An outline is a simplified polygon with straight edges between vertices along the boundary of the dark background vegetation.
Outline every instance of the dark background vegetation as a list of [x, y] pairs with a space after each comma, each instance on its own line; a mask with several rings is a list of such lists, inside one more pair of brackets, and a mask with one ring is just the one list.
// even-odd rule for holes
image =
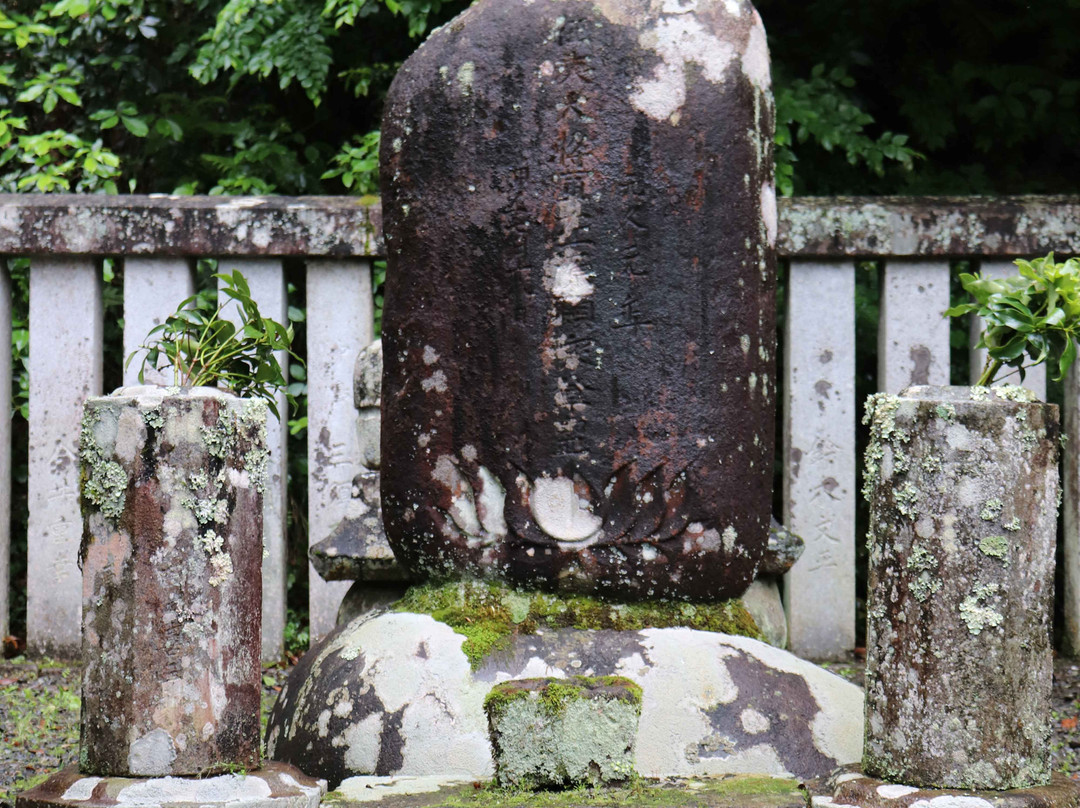
[[[382, 101], [395, 70], [430, 30], [469, 5], [461, 0], [0, 0], [0, 192], [376, 194], [377, 132]], [[968, 194], [1075, 193], [1080, 179], [1080, 0], [807, 0], [757, 0], [769, 34], [778, 112], [777, 181], [784, 194]], [[304, 645], [306, 515], [304, 411], [294, 414], [291, 469], [292, 645]], [[876, 390], [877, 266], [867, 263], [858, 272], [858, 395]], [[26, 341], [27, 262], [9, 258], [15, 296], [15, 369], [24, 368]], [[26, 470], [25, 371], [15, 377], [15, 477], [24, 487]], [[104, 264], [112, 357], [119, 357], [121, 262]], [[16, 499], [13, 510], [14, 592], [25, 590], [26, 499]], [[289, 271], [302, 349], [302, 267]], [[22, 632], [25, 604], [16, 600], [12, 633]], [[119, 361], [112, 359], [106, 370], [107, 386], [119, 383]], [[961, 354], [966, 337], [959, 328], [954, 339]], [[204, 266], [199, 274], [207, 284], [213, 267]]]

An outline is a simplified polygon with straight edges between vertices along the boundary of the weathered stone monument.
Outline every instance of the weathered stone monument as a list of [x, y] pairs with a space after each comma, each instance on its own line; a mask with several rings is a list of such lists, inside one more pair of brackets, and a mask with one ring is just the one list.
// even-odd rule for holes
[[384, 329], [383, 437], [382, 504], [387, 536], [400, 562], [416, 577], [499, 577], [518, 585], [630, 598], [716, 599], [740, 595], [752, 581], [765, 548], [769, 525], [774, 427], [774, 257], [776, 213], [772, 174], [773, 108], [766, 37], [760, 17], [747, 0], [543, 0], [513, 4], [482, 0], [433, 35], [403, 66], [388, 96], [383, 128], [381, 169], [388, 264]]
[[[354, 777], [489, 777], [496, 773], [494, 748], [508, 781], [579, 782], [585, 756], [608, 781], [629, 756], [627, 732], [602, 733], [603, 710], [595, 704], [574, 736], [607, 739], [575, 760], [538, 760], [534, 736], [488, 724], [484, 701], [540, 677], [537, 699], [550, 698], [567, 677], [625, 677], [642, 689], [632, 766], [645, 777], [745, 773], [816, 778], [860, 756], [861, 695], [855, 686], [763, 642], [740, 597], [762, 569], [778, 575], [797, 557], [799, 540], [769, 533], [773, 420], [775, 202], [771, 158], [773, 116], [764, 28], [754, 8], [742, 0], [482, 0], [433, 35], [404, 65], [389, 94], [383, 127], [382, 188], [388, 266], [383, 338], [381, 505], [387, 537], [397, 559], [414, 579], [436, 578], [384, 612], [368, 612], [340, 626], [300, 661], [269, 717], [267, 752], [336, 784]], [[369, 529], [348, 519], [320, 549], [322, 564], [367, 575]], [[536, 732], [558, 735], [566, 726], [553, 719]], [[355, 540], [355, 561], [342, 561], [347, 536]]]
[[84, 528], [80, 559], [83, 575], [83, 674], [79, 768], [59, 774], [18, 798], [19, 806], [132, 804], [221, 805], [241, 802], [254, 808], [315, 808], [321, 795], [320, 785], [282, 763], [260, 768], [262, 496], [268, 462], [265, 405], [207, 388], [192, 389], [141, 387], [87, 400], [83, 417], [80, 447]]

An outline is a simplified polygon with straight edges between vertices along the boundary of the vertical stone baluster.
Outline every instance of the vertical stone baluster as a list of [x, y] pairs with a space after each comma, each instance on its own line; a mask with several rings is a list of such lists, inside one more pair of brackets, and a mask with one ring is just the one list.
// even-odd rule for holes
[[[309, 542], [314, 544], [325, 539], [345, 515], [351, 494], [353, 476], [360, 470], [360, 448], [353, 397], [353, 369], [357, 353], [373, 339], [373, 303], [370, 261], [312, 260], [307, 265], [307, 329], [309, 414], [308, 429], [308, 458]], [[325, 582], [309, 564], [309, 604], [310, 638], [313, 643], [333, 628], [338, 607], [349, 586], [349, 581]]]
[[93, 258], [43, 258], [32, 261], [30, 284], [30, 373], [28, 572], [27, 637], [30, 654], [75, 658], [80, 650], [81, 587], [77, 559], [82, 529], [79, 501], [78, 437], [83, 404], [87, 398], [102, 391], [102, 322], [101, 269]]
[[[281, 420], [270, 415], [267, 424], [267, 440], [270, 453], [270, 463], [263, 500], [264, 515], [263, 519], [264, 551], [263, 563], [262, 658], [266, 661], [276, 661], [282, 658], [286, 607], [286, 543], [287, 423], [289, 413], [284, 393], [279, 393], [275, 399]], [[247, 280], [253, 298], [259, 307], [261, 314], [283, 324], [287, 323], [287, 296], [282, 262], [277, 259], [240, 259], [227, 258], [219, 260], [219, 272], [226, 273], [239, 269]], [[288, 380], [288, 356], [283, 352], [277, 352], [277, 358]]]
[[[140, 351], [129, 363], [128, 358], [145, 342], [148, 332], [172, 314], [183, 300], [194, 294], [194, 280], [190, 261], [182, 258], [129, 258], [124, 261], [124, 369], [123, 382], [126, 387], [140, 384], [138, 378], [144, 352]], [[147, 367], [143, 377], [146, 384], [171, 385], [175, 383], [171, 369], [158, 370]]]
[[878, 390], [895, 394], [911, 385], [946, 385], [949, 380], [949, 320], [942, 315], [949, 305], [949, 265], [945, 262], [925, 262], [893, 260], [885, 265], [881, 296], [878, 347]]
[[[11, 409], [11, 384], [0, 384], [0, 637], [7, 636], [10, 628], [10, 524], [11, 496], [11, 419], [8, 415]], [[11, 300], [9, 276], [5, 262], [0, 258], [0, 343], [10, 346], [11, 322]], [[0, 350], [0, 379], [10, 379], [12, 372], [11, 350]]]
[[816, 659], [840, 658], [853, 648], [855, 637], [855, 455], [854, 440], [856, 409], [854, 398], [854, 267], [851, 263], [791, 261], [785, 343], [785, 474], [784, 478], [785, 526], [804, 538], [807, 548], [785, 578], [790, 649], [801, 656]]
[[1071, 656], [1080, 655], [1080, 374], [1075, 364], [1067, 375], [1064, 394], [1063, 417], [1064, 442], [1062, 470], [1063, 504], [1064, 582], [1062, 595], [1064, 606], [1063, 650]]
[[[1017, 373], [1000, 380], [994, 384], [1020, 384], [1034, 393], [1039, 400], [1045, 400], [1047, 374], [1046, 365], [1042, 364], [1026, 371], [1025, 380], [1021, 383]], [[972, 385], [978, 380], [986, 360], [986, 350], [974, 347], [984, 326], [983, 320], [972, 313], [971, 318], [970, 364]], [[986, 277], [1000, 279], [1018, 274], [1017, 267], [1011, 261], [982, 261], [979, 272]], [[998, 375], [1000, 376], [1011, 371], [1006, 369]]]

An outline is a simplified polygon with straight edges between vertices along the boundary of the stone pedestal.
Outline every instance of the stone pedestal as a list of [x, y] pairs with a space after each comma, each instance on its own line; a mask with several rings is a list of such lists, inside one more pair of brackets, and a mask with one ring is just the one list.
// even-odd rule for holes
[[868, 775], [923, 788], [1008, 789], [1043, 785], [1048, 782], [1052, 662], [1050, 631], [1058, 490], [1058, 408], [1038, 402], [1022, 387], [992, 388], [910, 388], [898, 397], [878, 394], [867, 405], [872, 440], [866, 454], [866, 491], [870, 504], [865, 770]]
[[128, 776], [196, 775], [259, 765], [262, 494], [267, 466], [265, 405], [209, 389], [131, 388], [86, 402], [81, 438], [84, 533], [80, 555], [83, 571], [83, 687], [80, 770], [86, 774]]
[[858, 766], [840, 768], [823, 785], [821, 789], [810, 786], [811, 799], [810, 808], [966, 808], [1078, 808], [1080, 804], [1080, 784], [1062, 774], [1054, 774], [1045, 785], [1003, 790], [969, 789], [933, 789], [887, 782], [864, 774]]
[[71, 768], [58, 773], [40, 785], [19, 795], [16, 800], [16, 808], [180, 808], [318, 808], [322, 795], [326, 793], [326, 783], [306, 776], [295, 767], [279, 763], [268, 763], [256, 772], [226, 774], [203, 778], [160, 777], [152, 779], [90, 776]]

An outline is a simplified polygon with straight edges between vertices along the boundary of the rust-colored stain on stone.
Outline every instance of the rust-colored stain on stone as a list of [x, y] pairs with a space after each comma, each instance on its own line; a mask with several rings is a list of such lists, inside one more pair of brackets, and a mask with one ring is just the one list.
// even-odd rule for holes
[[773, 110], [762, 21], [748, 2], [704, 0], [695, 4], [540, 0], [514, 5], [482, 0], [431, 37], [400, 71], [387, 101], [381, 155], [388, 268], [384, 329], [383, 505], [388, 537], [399, 559], [414, 574], [499, 576], [521, 584], [630, 597], [718, 598], [739, 595], [751, 581], [765, 545], [769, 523], [774, 411], [774, 254], [776, 215], [772, 178]]

